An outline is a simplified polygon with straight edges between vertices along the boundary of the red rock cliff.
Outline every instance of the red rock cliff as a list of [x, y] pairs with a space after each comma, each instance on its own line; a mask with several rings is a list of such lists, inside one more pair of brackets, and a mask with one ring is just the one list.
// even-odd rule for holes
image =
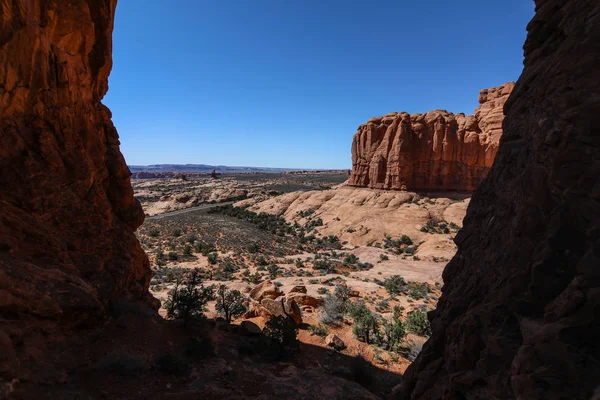
[[425, 114], [392, 113], [382, 117], [371, 118], [366, 124], [361, 125], [353, 138], [352, 149], [352, 170], [349, 180], [349, 185], [382, 189], [473, 191], [487, 174], [496, 154], [502, 132], [503, 106], [514, 86], [512, 82], [498, 87], [481, 91], [479, 98], [480, 105], [473, 115], [455, 114], [442, 110], [431, 111]]
[[111, 39], [116, 0], [0, 0], [0, 346], [4, 353], [0, 360], [0, 376], [16, 372], [15, 358], [27, 359], [28, 344], [35, 338], [52, 337], [40, 327], [55, 324], [66, 327], [77, 326], [95, 316], [101, 316], [110, 300], [123, 297], [154, 303], [147, 291], [150, 277], [149, 263], [134, 234], [135, 229], [143, 223], [144, 215], [139, 204], [134, 198], [129, 179], [130, 173], [120, 152], [117, 132], [111, 121], [111, 112], [100, 102], [108, 89], [108, 76], [111, 69]]
[[406, 372], [400, 399], [590, 399], [600, 383], [600, 190], [600, 70], [600, 3], [596, 0], [536, 0], [536, 16], [528, 26], [523, 73], [505, 106], [504, 131], [497, 156], [488, 176], [474, 192], [462, 229], [456, 237], [458, 252], [444, 271], [444, 289], [436, 311], [431, 314], [433, 334], [417, 359]]

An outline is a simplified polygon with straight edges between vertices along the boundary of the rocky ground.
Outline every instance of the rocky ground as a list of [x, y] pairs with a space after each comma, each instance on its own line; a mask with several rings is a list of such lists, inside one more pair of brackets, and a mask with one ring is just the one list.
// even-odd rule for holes
[[[199, 181], [153, 180], [134, 182], [137, 195], [145, 193], [140, 189], [151, 187], [165, 197], [173, 198], [170, 189], [191, 191], [203, 187], [211, 197], [210, 187], [218, 194], [241, 189], [254, 194], [234, 204], [147, 219], [137, 234], [152, 266], [151, 293], [164, 304], [159, 313], [166, 318], [165, 303], [176, 282], [198, 268], [206, 285], [225, 285], [232, 290], [239, 290], [246, 299], [247, 313], [233, 320], [231, 330], [248, 320], [260, 329], [278, 311], [270, 309], [273, 305], [255, 293], [266, 285], [271, 289], [273, 299], [293, 299], [298, 305], [300, 343], [323, 349], [325, 359], [330, 358], [333, 334], [344, 344], [334, 353], [350, 357], [359, 356], [372, 365], [393, 375], [401, 374], [416, 356], [427, 336], [425, 332], [409, 331], [399, 347], [393, 349], [359, 340], [353, 332], [353, 317], [345, 315], [334, 323], [327, 322], [327, 303], [340, 287], [348, 289], [352, 304], [363, 302], [383, 322], [392, 320], [395, 315], [405, 321], [412, 314], [421, 314], [434, 309], [441, 294], [442, 270], [456, 250], [452, 240], [460, 226], [470, 198], [465, 195], [417, 194], [348, 187], [322, 175], [319, 182], [304, 177], [290, 181], [286, 176], [270, 174], [267, 180], [249, 176]], [[209, 318], [219, 318], [212, 301], [205, 312]], [[141, 198], [147, 212], [157, 210], [157, 204]], [[282, 194], [285, 185], [290, 189], [303, 188]], [[309, 190], [317, 184], [321, 190]]]
[[[294, 191], [313, 190], [324, 190], [343, 182], [347, 179], [347, 171], [329, 171], [325, 172], [265, 173], [218, 174], [216, 179], [205, 173], [178, 173], [166, 178], [152, 179], [133, 179], [132, 184], [136, 198], [140, 201], [147, 215], [154, 215], [171, 211], [183, 209], [210, 203], [214, 203], [251, 198], [257, 201], [267, 199], [273, 196]], [[139, 173], [135, 176], [145, 176]], [[157, 174], [147, 174], [152, 177]]]

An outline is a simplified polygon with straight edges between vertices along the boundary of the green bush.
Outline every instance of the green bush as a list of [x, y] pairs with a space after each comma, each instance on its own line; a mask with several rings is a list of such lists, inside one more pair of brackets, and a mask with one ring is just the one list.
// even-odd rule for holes
[[207, 256], [208, 260], [210, 264], [215, 265], [218, 261], [218, 253], [214, 252], [213, 253], [209, 253]]
[[149, 230], [149, 236], [156, 238], [157, 237], [161, 234], [160, 233], [159, 229], [155, 228], [153, 228]]
[[410, 332], [416, 335], [427, 337], [431, 336], [431, 330], [429, 321], [426, 313], [418, 310], [416, 310], [409, 314], [408, 315], [405, 322], [406, 329]]
[[344, 265], [351, 265], [356, 264], [359, 260], [359, 259], [356, 255], [352, 254], [350, 254], [346, 256], [343, 262]]
[[168, 259], [172, 261], [174, 261], [178, 260], [179, 257], [177, 253], [173, 251], [168, 253]]
[[323, 337], [327, 336], [328, 332], [328, 327], [320, 323], [316, 325], [310, 325], [309, 328], [311, 335], [317, 335]]
[[217, 299], [215, 307], [217, 313], [223, 316], [228, 323], [230, 323], [232, 318], [240, 316], [246, 311], [246, 307], [244, 304], [244, 297], [239, 290], [228, 290], [225, 285], [220, 285], [217, 291], [216, 297]]
[[382, 324], [384, 339], [385, 340], [384, 345], [388, 350], [397, 350], [400, 344], [405, 337], [407, 333], [405, 327], [403, 323], [399, 317], [394, 316], [392, 320], [388, 320], [384, 319]]
[[398, 294], [402, 293], [406, 285], [404, 278], [398, 275], [394, 275], [384, 281], [383, 285], [389, 294]]
[[173, 319], [182, 319], [186, 327], [191, 320], [203, 317], [204, 308], [207, 302], [214, 299], [214, 286], [204, 287], [201, 281], [200, 269], [194, 269], [191, 273], [183, 282], [178, 280], [174, 288], [169, 292], [169, 296], [165, 303], [165, 308], [167, 311], [167, 317]]

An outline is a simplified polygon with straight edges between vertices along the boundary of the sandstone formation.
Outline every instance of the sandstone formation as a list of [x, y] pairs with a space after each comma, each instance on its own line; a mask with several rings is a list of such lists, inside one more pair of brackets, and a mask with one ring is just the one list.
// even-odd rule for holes
[[360, 126], [353, 138], [352, 147], [352, 169], [348, 183], [353, 186], [387, 189], [416, 191], [429, 190], [473, 191], [487, 174], [494, 160], [502, 132], [503, 107], [514, 86], [512, 82], [498, 87], [481, 91], [479, 98], [479, 106], [473, 115], [455, 114], [442, 110], [431, 111], [425, 114], [391, 113], [381, 117], [371, 118], [367, 123]]
[[148, 261], [134, 234], [135, 229], [143, 223], [144, 215], [139, 204], [134, 198], [129, 178], [130, 173], [120, 152], [117, 132], [111, 121], [111, 112], [100, 102], [108, 89], [108, 76], [111, 69], [111, 38], [116, 0], [77, 0], [67, 2], [55, 0], [1, 0], [0, 5], [0, 338], [2, 353], [10, 355], [0, 358], [0, 381], [21, 373], [19, 368], [34, 369], [44, 342], [59, 338], [58, 329], [83, 326], [92, 318], [102, 316], [111, 301], [121, 298], [155, 304], [147, 290], [150, 278]]
[[596, 0], [536, 0], [536, 16], [528, 26], [528, 37], [524, 47], [524, 71], [505, 107], [504, 132], [495, 162], [489, 174], [473, 195], [463, 228], [457, 236], [458, 253], [445, 269], [443, 292], [436, 312], [430, 314], [433, 333], [420, 355], [407, 371], [399, 399], [590, 399], [600, 382], [600, 202], [600, 69], [597, 62], [600, 57], [600, 3]]

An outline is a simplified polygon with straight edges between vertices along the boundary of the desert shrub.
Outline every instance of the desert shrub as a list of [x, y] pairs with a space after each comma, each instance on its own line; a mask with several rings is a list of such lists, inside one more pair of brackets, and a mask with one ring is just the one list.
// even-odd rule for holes
[[324, 270], [328, 272], [334, 271], [335, 269], [334, 265], [332, 263], [329, 259], [318, 259], [313, 262], [313, 269], [318, 270]]
[[198, 237], [194, 234], [192, 234], [188, 236], [186, 240], [187, 240], [188, 243], [193, 244], [198, 240]]
[[246, 307], [244, 304], [244, 297], [239, 290], [228, 290], [225, 285], [220, 285], [216, 293], [216, 303], [215, 308], [218, 313], [223, 316], [228, 323], [230, 323], [232, 318], [240, 316], [246, 311]]
[[272, 264], [267, 267], [267, 272], [268, 272], [271, 279], [275, 279], [278, 275], [280, 272], [280, 271], [279, 267], [275, 264]]
[[170, 251], [167, 256], [170, 261], [174, 261], [178, 260], [179, 257], [177, 253], [173, 251]]
[[321, 295], [325, 295], [325, 294], [329, 293], [328, 289], [323, 287], [317, 289], [317, 293]]
[[205, 256], [208, 256], [209, 253], [216, 251], [216, 249], [214, 245], [210, 243], [202, 242], [200, 242], [195, 245], [195, 248], [196, 252], [200, 253]]
[[182, 319], [185, 327], [193, 319], [202, 318], [204, 309], [207, 302], [214, 299], [214, 286], [204, 287], [201, 282], [200, 271], [196, 268], [183, 282], [177, 281], [176, 286], [169, 292], [169, 296], [165, 303], [168, 318], [175, 319]]
[[175, 237], [179, 237], [183, 234], [182, 233], [181, 229], [176, 229], [172, 231], [172, 236]]
[[291, 318], [278, 316], [267, 322], [262, 332], [268, 341], [267, 353], [270, 358], [281, 358], [297, 348], [298, 344], [297, 333], [298, 335], [298, 328], [295, 323]]
[[380, 259], [381, 261], [385, 261], [389, 260], [389, 257], [387, 255], [383, 254], [380, 255]]
[[343, 264], [346, 265], [351, 265], [356, 264], [359, 260], [357, 256], [353, 254], [348, 254], [344, 259]]
[[328, 327], [320, 323], [316, 325], [310, 325], [309, 328], [311, 335], [317, 335], [323, 337], [327, 336], [328, 332]]
[[375, 342], [376, 344], [379, 340], [379, 324], [377, 316], [373, 312], [368, 311], [367, 313], [361, 314], [354, 318], [354, 322], [352, 330], [354, 335], [359, 341], [363, 341], [369, 344]]
[[115, 352], [110, 353], [102, 359], [96, 364], [96, 368], [119, 376], [128, 377], [134, 377], [140, 375], [145, 369], [145, 364], [144, 359], [140, 356], [122, 352]]
[[176, 356], [172, 354], [167, 353], [159, 356], [153, 361], [153, 367], [162, 373], [170, 375], [183, 376], [187, 375], [191, 372], [192, 368], [188, 361], [182, 358]]
[[431, 330], [429, 321], [426, 313], [422, 311], [417, 310], [410, 313], [407, 317], [405, 322], [406, 330], [416, 335], [427, 337], [431, 336]]
[[412, 245], [414, 246], [409, 246], [404, 249], [404, 253], [408, 255], [412, 255], [417, 251], [418, 247], [417, 245]]
[[249, 281], [252, 283], [257, 284], [261, 282], [261, 277], [259, 273], [257, 272], [256, 272], [249, 277]]
[[215, 265], [218, 261], [218, 253], [214, 252], [207, 254], [207, 258], [210, 264]]
[[388, 350], [397, 350], [399, 345], [405, 337], [407, 333], [404, 325], [402, 321], [399, 317], [394, 316], [391, 320], [384, 319], [382, 323], [383, 340], [382, 345]]
[[385, 280], [383, 284], [383, 285], [389, 294], [401, 294], [406, 285], [404, 278], [398, 275], [395, 275], [391, 277], [386, 279]]
[[342, 319], [347, 307], [346, 302], [340, 297], [335, 295], [328, 292], [324, 299], [323, 308], [322, 306], [323, 312], [320, 319], [321, 322], [328, 325], [333, 325], [339, 323]]
[[263, 255], [259, 255], [255, 260], [256, 265], [260, 266], [264, 266], [268, 265], [268, 261], [266, 259]]
[[302, 260], [301, 259], [297, 259], [295, 263], [296, 268], [304, 268], [305, 266]]
[[255, 253], [259, 251], [260, 250], [260, 246], [258, 243], [254, 242], [247, 245], [246, 248], [250, 253]]
[[161, 234], [160, 233], [159, 229], [155, 228], [151, 228], [149, 231], [148, 235], [155, 238], [157, 237]]
[[343, 311], [345, 314], [346, 310], [346, 305], [347, 305], [350, 298], [350, 290], [347, 286], [343, 285], [339, 285], [335, 287], [334, 293], [335, 297], [339, 299], [343, 304], [345, 309]]
[[184, 247], [183, 254], [183, 255], [187, 256], [191, 256], [192, 254], [192, 250], [191, 246], [187, 245]]
[[422, 284], [411, 282], [409, 285], [408, 296], [416, 300], [422, 299], [423, 298], [427, 295], [428, 291], [428, 287], [427, 283], [422, 283]]

